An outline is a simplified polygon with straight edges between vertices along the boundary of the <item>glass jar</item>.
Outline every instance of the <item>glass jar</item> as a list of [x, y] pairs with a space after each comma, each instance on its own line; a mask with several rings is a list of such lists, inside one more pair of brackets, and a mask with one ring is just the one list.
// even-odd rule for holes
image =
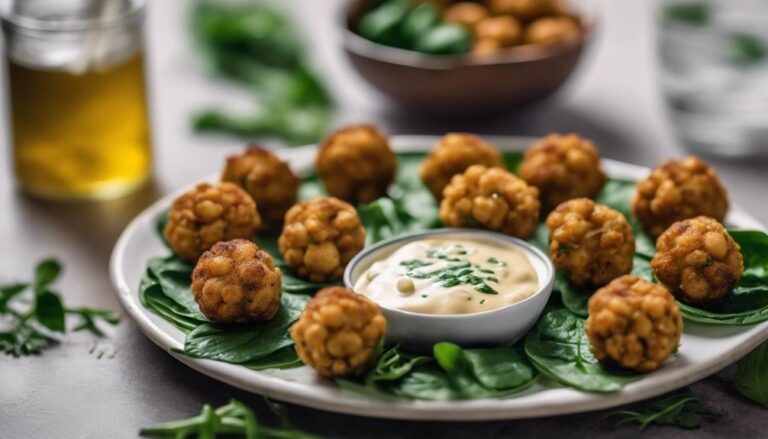
[[2, 15], [8, 73], [14, 166], [17, 179], [26, 191], [45, 198], [68, 199], [105, 199], [119, 196], [137, 187], [149, 178], [151, 167], [151, 153], [144, 74], [143, 33], [145, 2], [141, 0], [18, 0], [6, 5]]
[[679, 137], [693, 152], [732, 157], [768, 157], [768, 3], [764, 0], [660, 0], [658, 47], [661, 85], [673, 127]]

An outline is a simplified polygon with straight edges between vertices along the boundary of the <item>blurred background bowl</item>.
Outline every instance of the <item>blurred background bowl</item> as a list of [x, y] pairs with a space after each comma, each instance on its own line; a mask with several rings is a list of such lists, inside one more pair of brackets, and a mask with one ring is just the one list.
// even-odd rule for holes
[[524, 45], [506, 49], [496, 54], [480, 56], [471, 54], [439, 56], [429, 55], [379, 44], [366, 39], [355, 32], [358, 21], [370, 6], [369, 0], [352, 0], [347, 4], [342, 19], [343, 48], [354, 69], [372, 86], [398, 104], [421, 114], [450, 118], [474, 118], [508, 113], [548, 97], [563, 85], [574, 71], [587, 45], [591, 41], [595, 26], [595, 5], [593, 1], [580, 1], [567, 3], [578, 18], [583, 29], [577, 40], [548, 45]]

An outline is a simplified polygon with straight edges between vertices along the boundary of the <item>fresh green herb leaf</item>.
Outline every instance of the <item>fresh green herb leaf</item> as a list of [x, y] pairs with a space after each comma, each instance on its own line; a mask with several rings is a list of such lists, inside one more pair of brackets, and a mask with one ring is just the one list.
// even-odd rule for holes
[[409, 13], [409, 7], [406, 1], [388, 1], [365, 13], [361, 18], [358, 24], [358, 33], [365, 38], [381, 44], [397, 47], [404, 47], [405, 45], [403, 36], [399, 32], [403, 21]]
[[734, 379], [734, 383], [739, 392], [748, 398], [767, 408], [768, 408], [768, 342], [764, 342], [748, 354], [737, 363], [737, 369]]
[[80, 318], [80, 322], [75, 326], [74, 331], [88, 331], [95, 335], [100, 336], [104, 335], [103, 331], [98, 327], [97, 322], [101, 321], [113, 326], [119, 323], [120, 317], [115, 313], [109, 310], [88, 308], [67, 308], [64, 313], [77, 316]]
[[[50, 258], [39, 263], [35, 269], [33, 282], [28, 283], [24, 282], [0, 286], [0, 317], [7, 317], [10, 323], [0, 334], [0, 351], [13, 356], [38, 354], [59, 341], [52, 336], [53, 332], [66, 332], [66, 316], [70, 311], [64, 304], [59, 294], [49, 288], [55, 282], [62, 270], [61, 264], [54, 259]], [[93, 316], [109, 315], [113, 322], [117, 324], [117, 317], [109, 311], [96, 309], [78, 308], [76, 313], [87, 313]], [[74, 329], [81, 330], [82, 323]]]
[[55, 259], [51, 258], [42, 261], [35, 267], [34, 288], [36, 292], [40, 293], [57, 279], [61, 272], [61, 264]]
[[584, 327], [584, 321], [563, 308], [545, 313], [525, 338], [525, 351], [529, 359], [541, 373], [564, 385], [581, 390], [593, 392], [614, 392], [619, 390], [627, 383], [635, 379], [633, 375], [622, 375], [606, 370], [591, 353]]
[[638, 425], [641, 431], [652, 425], [673, 426], [684, 429], [695, 429], [700, 427], [703, 420], [715, 418], [719, 415], [705, 407], [700, 398], [686, 393], [671, 396], [646, 404], [644, 409], [640, 411], [628, 410], [622, 410], [609, 413], [608, 417], [619, 417], [616, 427], [631, 424]]
[[[203, 406], [202, 412], [194, 417], [142, 428], [138, 434], [146, 437], [183, 439], [188, 438], [213, 439], [219, 437], [242, 437], [246, 439], [319, 439], [319, 437], [293, 428], [287, 427], [278, 428], [265, 425], [259, 422], [253, 410], [241, 402], [232, 399], [228, 404], [215, 409], [208, 405]], [[285, 410], [281, 408], [281, 422], [286, 423], [288, 418]], [[278, 403], [271, 403], [270, 408]]]
[[0, 314], [5, 313], [8, 311], [7, 305], [13, 298], [22, 292], [29, 287], [29, 283], [17, 283], [13, 284], [4, 286], [0, 286]]
[[36, 297], [35, 316], [38, 322], [52, 331], [65, 332], [65, 315], [63, 306], [60, 298], [57, 294], [50, 291], [43, 291]]

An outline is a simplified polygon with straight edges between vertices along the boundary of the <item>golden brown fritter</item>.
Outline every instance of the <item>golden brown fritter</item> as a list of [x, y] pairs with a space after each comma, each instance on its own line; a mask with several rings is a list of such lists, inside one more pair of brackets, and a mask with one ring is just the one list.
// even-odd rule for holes
[[521, 39], [522, 35], [522, 28], [519, 22], [513, 16], [505, 16], [489, 17], [478, 22], [474, 29], [474, 33], [476, 37], [476, 41], [491, 40], [497, 42], [499, 47], [508, 47], [518, 43]]
[[253, 242], [243, 239], [236, 239], [217, 243], [200, 257], [193, 271], [191, 288], [195, 301], [199, 304], [201, 312], [212, 321], [224, 323], [255, 323], [269, 321], [275, 316], [280, 306], [281, 290], [281, 271], [274, 264], [271, 256], [257, 247]]
[[291, 336], [295, 343], [298, 355], [305, 364], [315, 369], [322, 377], [331, 377], [360, 376], [370, 369], [373, 364], [376, 347], [385, 334], [387, 323], [378, 306], [364, 296], [355, 293], [350, 289], [342, 287], [330, 287], [320, 290], [309, 303], [299, 319], [291, 328]]
[[706, 305], [724, 297], [736, 286], [744, 270], [743, 259], [739, 246], [731, 237], [721, 223], [711, 218], [701, 216], [674, 223], [656, 240], [657, 252], [652, 261], [651, 265], [659, 281], [683, 301], [696, 305]]
[[652, 237], [657, 237], [674, 222], [702, 215], [711, 217], [722, 223], [729, 206], [727, 193], [714, 169], [695, 156], [690, 156], [684, 159], [668, 161], [655, 169], [646, 179], [639, 182], [632, 200], [632, 212], [641, 223], [645, 231]]
[[475, 39], [473, 44], [472, 53], [480, 55], [483, 55], [495, 53], [502, 49], [502, 47], [497, 40], [491, 39]]
[[683, 328], [683, 322], [679, 308], [673, 296], [661, 285], [655, 284], [632, 275], [626, 275], [616, 279], [593, 294], [588, 303], [589, 313], [585, 329], [590, 342], [592, 352], [599, 361], [609, 364], [615, 364], [628, 369], [640, 372], [648, 372], [658, 369], [665, 360], [677, 350]]
[[511, 14], [520, 20], [525, 21], [549, 15], [555, 15], [565, 12], [560, 0], [487, 0], [488, 7], [494, 15], [502, 15]]
[[546, 209], [551, 209], [563, 202], [571, 199], [584, 197], [589, 198], [595, 198], [601, 191], [606, 181], [606, 177], [601, 167], [601, 160], [600, 155], [593, 143], [575, 134], [562, 135], [556, 134], [551, 134], [532, 145], [527, 149], [520, 167], [520, 175], [525, 181], [539, 189], [542, 203]]
[[460, 2], [452, 5], [445, 9], [443, 13], [443, 20], [448, 22], [460, 24], [464, 25], [471, 29], [482, 20], [489, 16], [488, 10], [485, 7], [478, 3], [472, 2]]
[[283, 231], [278, 240], [279, 249], [288, 267], [300, 276], [315, 282], [327, 282], [339, 280], [347, 263], [364, 247], [366, 234], [356, 210], [350, 204], [335, 198], [317, 197], [312, 199], [299, 202], [287, 212]]
[[442, 138], [423, 162], [420, 169], [420, 176], [424, 184], [429, 188], [436, 200], [442, 200], [443, 191], [454, 175], [462, 173], [472, 165], [478, 164], [487, 166], [504, 168], [504, 163], [501, 154], [494, 146], [485, 142], [477, 136], [466, 133], [448, 133]]
[[280, 225], [287, 210], [296, 202], [299, 184], [299, 179], [291, 170], [287, 163], [281, 160], [270, 151], [256, 146], [251, 146], [242, 154], [227, 157], [226, 165], [221, 177], [222, 181], [235, 183], [245, 189], [257, 204], [259, 213], [266, 225], [271, 227]]
[[261, 226], [261, 220], [255, 202], [244, 190], [232, 183], [225, 182], [214, 185], [203, 183], [198, 185], [193, 189], [176, 198], [168, 215], [168, 220], [164, 230], [164, 236], [168, 244], [179, 257], [187, 261], [196, 261], [201, 254], [218, 242], [239, 238], [250, 239]]
[[319, 150], [316, 158], [315, 165], [327, 192], [331, 195], [354, 204], [371, 202], [385, 194], [388, 187], [394, 180], [397, 168], [397, 159], [386, 138], [373, 125], [358, 125], [340, 129], [326, 138]]
[[446, 227], [478, 227], [497, 231], [520, 238], [526, 238], [533, 234], [538, 223], [540, 205], [536, 188], [528, 185], [521, 179], [500, 168], [488, 168], [482, 165], [473, 165], [462, 174], [456, 174], [444, 191], [444, 197], [441, 203], [439, 217]]
[[546, 224], [550, 232], [550, 256], [556, 267], [567, 270], [571, 282], [577, 285], [602, 286], [622, 275], [629, 273], [632, 269], [635, 241], [631, 227], [624, 215], [615, 210], [586, 198], [578, 198], [560, 204], [547, 218]]
[[578, 40], [580, 33], [580, 29], [578, 23], [572, 18], [565, 16], [559, 16], [557, 17], [547, 17], [538, 19], [529, 24], [526, 28], [524, 34], [524, 41], [529, 44], [548, 44], [558, 42], [568, 42]]

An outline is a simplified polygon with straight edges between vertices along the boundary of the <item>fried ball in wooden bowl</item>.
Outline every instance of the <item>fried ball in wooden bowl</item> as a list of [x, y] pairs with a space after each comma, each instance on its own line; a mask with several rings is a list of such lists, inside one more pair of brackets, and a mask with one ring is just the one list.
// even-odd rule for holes
[[593, 294], [588, 303], [589, 313], [585, 326], [592, 352], [599, 361], [610, 365], [615, 364], [624, 368], [640, 372], [648, 372], [658, 369], [667, 358], [677, 350], [683, 329], [683, 322], [679, 308], [674, 298], [664, 286], [652, 283], [632, 275], [626, 275], [616, 279]]
[[297, 353], [303, 362], [313, 368], [322, 376], [330, 378], [335, 377], [360, 376], [369, 370], [373, 364], [376, 346], [382, 339], [386, 331], [387, 323], [377, 305], [364, 296], [354, 293], [351, 289], [342, 287], [330, 287], [320, 290], [308, 304], [298, 320], [291, 328], [291, 336], [295, 343]]
[[484, 141], [477, 136], [466, 133], [448, 133], [442, 138], [423, 162], [420, 169], [420, 178], [438, 201], [442, 199], [443, 191], [454, 175], [462, 173], [471, 166], [477, 164], [489, 167], [496, 167], [505, 168], [502, 156], [496, 147]]
[[549, 15], [556, 15], [564, 12], [565, 9], [560, 0], [487, 0], [488, 7], [494, 15], [503, 15], [510, 14], [521, 20], [526, 21]]
[[528, 44], [539, 44], [568, 43], [578, 41], [581, 31], [579, 24], [573, 18], [565, 16], [558, 16], [556, 17], [546, 17], [538, 19], [529, 24], [526, 28], [523, 35], [524, 42]]
[[315, 282], [329, 282], [339, 280], [348, 262], [364, 247], [366, 232], [354, 207], [340, 199], [329, 197], [318, 197], [300, 202], [286, 212], [284, 228], [278, 240], [279, 249], [288, 267], [302, 277]]
[[257, 247], [253, 242], [242, 238], [217, 243], [200, 257], [193, 271], [191, 288], [195, 301], [199, 304], [201, 312], [212, 321], [223, 323], [257, 323], [271, 320], [276, 314], [280, 307], [282, 273], [274, 264], [271, 256]]
[[388, 187], [394, 180], [397, 168], [397, 159], [386, 138], [373, 125], [359, 125], [343, 128], [333, 133], [325, 139], [318, 152], [314, 166], [318, 172], [327, 192], [333, 196], [354, 204], [371, 202], [385, 194]]
[[455, 175], [444, 191], [439, 213], [440, 219], [446, 227], [475, 227], [498, 231], [513, 236], [524, 239], [532, 235], [538, 223], [540, 204], [538, 197], [538, 190], [521, 179], [501, 168], [491, 168], [481, 165], [472, 165], [462, 174]]
[[640, 222], [649, 235], [656, 238], [675, 222], [702, 215], [711, 217], [720, 222], [725, 218], [729, 205], [727, 193], [714, 169], [697, 157], [690, 156], [681, 160], [671, 160], [654, 169], [648, 177], [638, 183], [631, 204], [633, 214]]
[[563, 135], [557, 134], [551, 134], [532, 145], [527, 149], [520, 167], [520, 176], [528, 183], [538, 188], [543, 206], [548, 210], [567, 200], [584, 197], [594, 199], [601, 191], [606, 181], [606, 176], [601, 167], [601, 158], [597, 149], [592, 142], [574, 134]]
[[490, 16], [489, 11], [481, 4], [474, 2], [459, 2], [447, 7], [443, 13], [443, 20], [447, 22], [460, 24], [466, 26], [471, 29], [484, 19]]
[[257, 146], [251, 146], [241, 154], [227, 157], [226, 165], [221, 177], [222, 181], [231, 182], [241, 186], [254, 200], [265, 225], [272, 227], [280, 225], [287, 210], [296, 202], [299, 185], [299, 179], [292, 171], [286, 162], [282, 161], [272, 152]]
[[168, 220], [164, 229], [165, 240], [179, 257], [187, 261], [196, 261], [204, 251], [208, 250], [217, 242], [239, 238], [250, 239], [261, 226], [261, 220], [255, 201], [242, 189], [233, 183], [224, 182], [214, 185], [203, 183], [175, 199], [168, 215]]
[[509, 47], [518, 43], [522, 37], [522, 27], [517, 19], [508, 15], [506, 16], [489, 17], [482, 20], [475, 25], [474, 30], [476, 41], [490, 40], [496, 42], [499, 48]]
[[587, 198], [579, 198], [564, 202], [548, 215], [546, 224], [550, 232], [550, 256], [555, 266], [566, 270], [572, 283], [581, 286], [602, 286], [620, 276], [632, 271], [635, 242], [631, 226], [623, 214], [604, 205], [598, 204]]
[[701, 216], [673, 223], [656, 241], [657, 252], [650, 263], [658, 280], [683, 301], [695, 305], [705, 306], [725, 297], [737, 284], [744, 270], [743, 258], [739, 246], [728, 233], [721, 223], [709, 217]]

